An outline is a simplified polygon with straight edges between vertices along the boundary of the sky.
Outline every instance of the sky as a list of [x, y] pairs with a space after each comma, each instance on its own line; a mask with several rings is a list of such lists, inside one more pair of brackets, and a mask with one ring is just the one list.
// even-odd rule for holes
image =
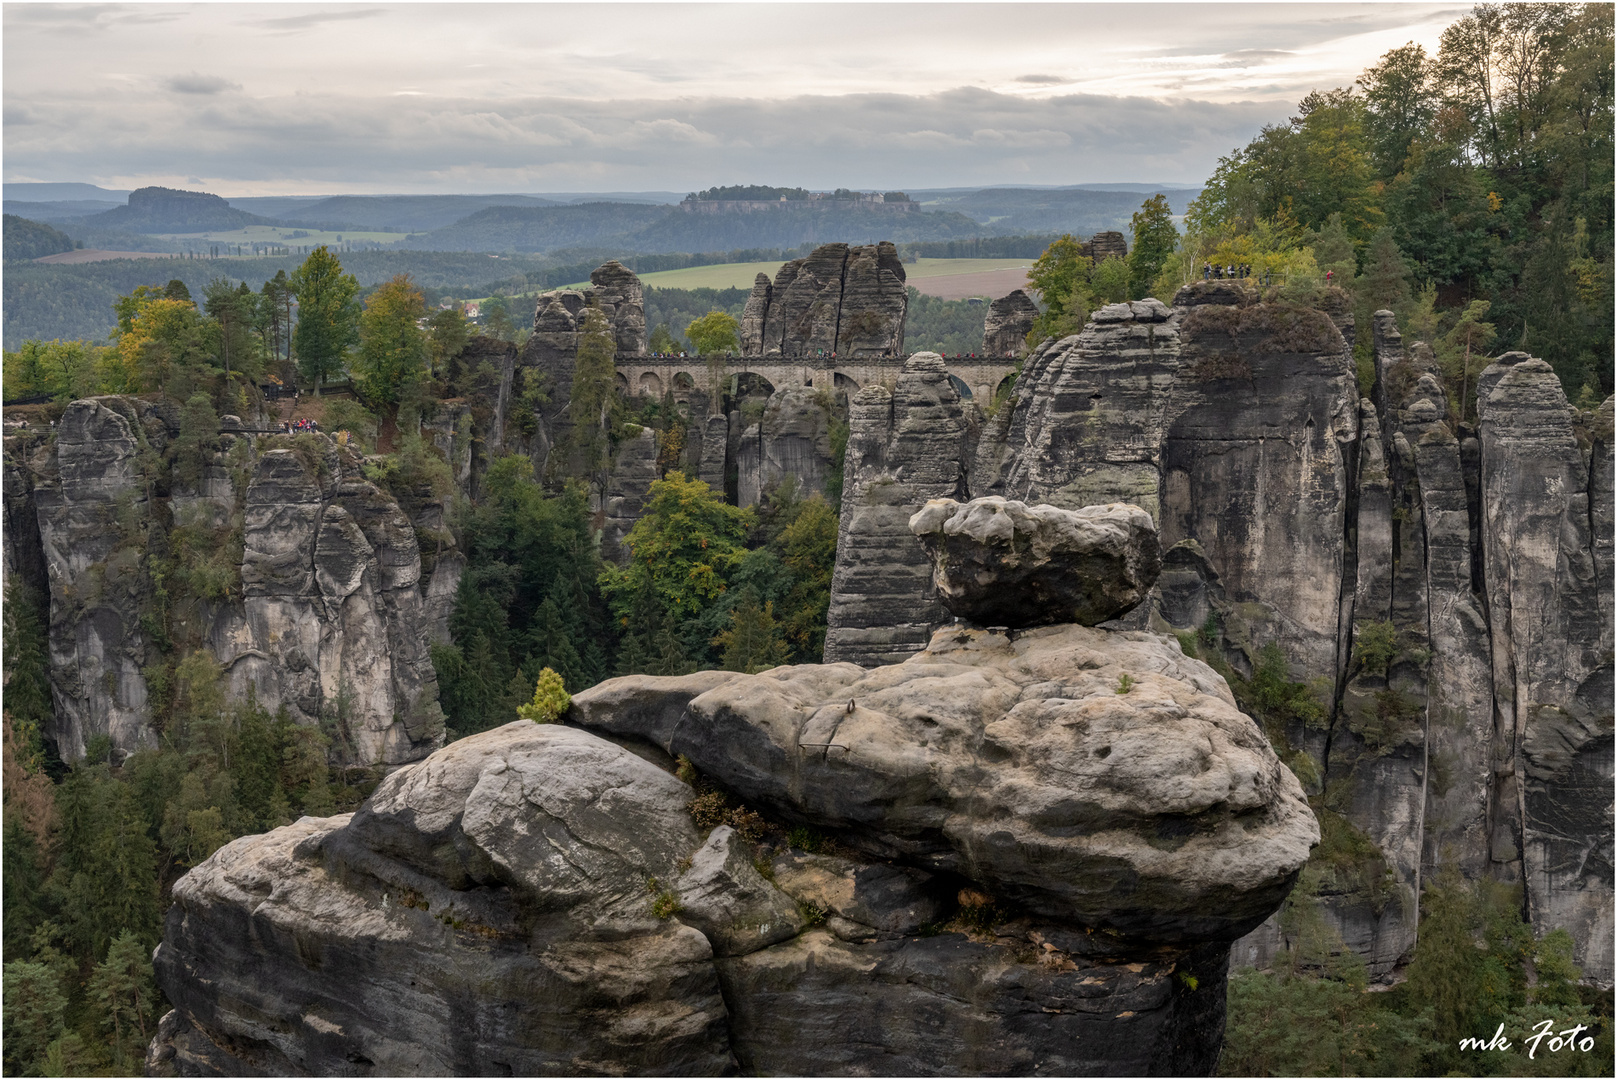
[[695, 4], [651, 3], [99, 4], [5, 3], [3, 10], [3, 180], [76, 181], [123, 189], [159, 184], [226, 195], [684, 190], [739, 183], [870, 189], [1137, 182], [1198, 185], [1225, 155], [1270, 123], [1283, 122], [1308, 90], [1345, 86], [1386, 51], [1413, 40], [1434, 53], [1441, 30], [1467, 12], [1469, 5], [1402, 3], [1201, 3], [1189, 4]]

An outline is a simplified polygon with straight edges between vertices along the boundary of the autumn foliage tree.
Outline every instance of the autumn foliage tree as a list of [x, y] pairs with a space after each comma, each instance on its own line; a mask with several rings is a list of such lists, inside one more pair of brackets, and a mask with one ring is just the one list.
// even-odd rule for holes
[[424, 298], [408, 275], [397, 275], [381, 286], [367, 298], [358, 326], [359, 349], [353, 364], [356, 388], [365, 400], [374, 406], [395, 407], [416, 395], [428, 372], [429, 350], [428, 336], [419, 325], [427, 316]]

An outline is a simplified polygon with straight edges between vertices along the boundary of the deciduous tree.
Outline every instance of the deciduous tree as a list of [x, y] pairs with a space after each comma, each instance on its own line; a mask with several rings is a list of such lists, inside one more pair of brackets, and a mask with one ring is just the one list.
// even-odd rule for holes
[[359, 309], [355, 299], [360, 287], [354, 275], [344, 273], [339, 260], [323, 245], [316, 248], [290, 277], [288, 283], [298, 302], [298, 321], [292, 340], [301, 375], [311, 384], [317, 395], [321, 383], [341, 374], [345, 366], [348, 352], [357, 340]]
[[427, 334], [418, 324], [426, 318], [425, 300], [408, 275], [397, 275], [381, 286], [367, 298], [359, 323], [359, 349], [354, 361], [355, 385], [360, 394], [369, 404], [393, 408], [414, 398], [427, 375], [429, 354]]

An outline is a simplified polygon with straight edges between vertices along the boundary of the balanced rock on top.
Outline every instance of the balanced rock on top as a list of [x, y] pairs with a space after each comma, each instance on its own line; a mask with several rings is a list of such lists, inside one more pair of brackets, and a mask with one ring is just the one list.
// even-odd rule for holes
[[1047, 505], [1032, 506], [992, 495], [963, 504], [951, 499], [931, 499], [908, 522], [932, 559], [939, 598], [954, 616], [984, 626], [1028, 627], [1062, 623], [1097, 624], [1126, 613], [1144, 599], [1160, 572], [1161, 554], [1157, 531], [1149, 514], [1138, 506], [1120, 503], [1090, 506], [1074, 512]]

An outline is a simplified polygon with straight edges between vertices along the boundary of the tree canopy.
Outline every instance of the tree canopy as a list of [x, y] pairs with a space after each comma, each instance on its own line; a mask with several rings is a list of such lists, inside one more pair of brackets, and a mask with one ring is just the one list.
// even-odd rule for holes
[[288, 279], [288, 284], [298, 301], [297, 324], [293, 337], [293, 346], [303, 378], [316, 387], [342, 373], [346, 364], [348, 350], [357, 342], [359, 311], [356, 299], [360, 286], [353, 275], [344, 273], [340, 261], [324, 246], [318, 246]]
[[715, 309], [690, 323], [684, 333], [699, 355], [711, 355], [735, 351], [739, 346], [739, 325], [736, 319], [726, 312]]
[[358, 330], [359, 349], [353, 365], [356, 387], [366, 401], [375, 405], [396, 405], [413, 397], [428, 375], [429, 345], [427, 334], [418, 324], [426, 319], [425, 299], [407, 275], [398, 275], [381, 286], [366, 299]]

